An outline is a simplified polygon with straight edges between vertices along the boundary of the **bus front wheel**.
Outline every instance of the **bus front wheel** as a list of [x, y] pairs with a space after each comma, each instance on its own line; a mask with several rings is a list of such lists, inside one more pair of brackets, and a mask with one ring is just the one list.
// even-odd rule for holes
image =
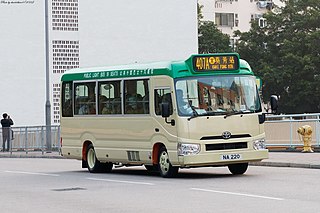
[[234, 175], [239, 175], [243, 174], [247, 171], [248, 165], [248, 163], [240, 163], [238, 164], [234, 164], [228, 165], [228, 168], [230, 172]]
[[177, 167], [173, 167], [170, 162], [168, 153], [165, 147], [162, 147], [159, 152], [159, 159], [158, 169], [160, 173], [161, 176], [166, 178], [173, 177], [176, 175], [177, 175], [179, 168]]

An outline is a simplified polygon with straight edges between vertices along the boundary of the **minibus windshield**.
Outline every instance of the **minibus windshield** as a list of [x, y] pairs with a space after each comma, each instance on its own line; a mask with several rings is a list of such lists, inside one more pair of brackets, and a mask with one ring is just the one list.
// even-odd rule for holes
[[253, 113], [262, 111], [256, 83], [256, 79], [254, 76], [242, 75], [222, 75], [220, 76], [205, 76], [188, 78], [178, 79], [176, 80], [175, 85], [177, 101], [178, 113], [181, 116], [190, 116], [194, 117], [208, 115], [225, 115], [227, 116], [237, 114]]

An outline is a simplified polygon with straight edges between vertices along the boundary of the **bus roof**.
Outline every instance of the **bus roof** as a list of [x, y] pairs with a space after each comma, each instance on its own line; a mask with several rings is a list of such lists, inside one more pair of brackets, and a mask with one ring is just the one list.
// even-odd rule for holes
[[[250, 65], [244, 60], [239, 58], [239, 55], [235, 53], [222, 53], [220, 54], [199, 54], [191, 55], [187, 60], [156, 62], [140, 64], [137, 63], [133, 64], [113, 66], [83, 68], [72, 69], [67, 71], [62, 75], [61, 80], [63, 81], [84, 80], [117, 78], [140, 77], [149, 76], [166, 75], [175, 78], [194, 76], [199, 76], [223, 74], [242, 74], [253, 75]], [[234, 63], [227, 62], [223, 64], [222, 60], [230, 61]]]

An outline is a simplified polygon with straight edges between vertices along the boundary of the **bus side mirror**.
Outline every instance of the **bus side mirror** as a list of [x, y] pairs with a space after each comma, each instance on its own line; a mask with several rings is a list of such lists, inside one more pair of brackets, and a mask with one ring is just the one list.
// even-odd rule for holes
[[168, 102], [163, 102], [161, 105], [161, 114], [164, 119], [165, 117], [165, 122], [168, 124], [172, 124], [170, 125], [175, 126], [175, 120], [172, 119], [172, 120], [168, 122], [167, 119], [170, 115], [170, 106]]
[[276, 113], [278, 106], [278, 97], [275, 95], [271, 95], [270, 100], [270, 102], [272, 113]]

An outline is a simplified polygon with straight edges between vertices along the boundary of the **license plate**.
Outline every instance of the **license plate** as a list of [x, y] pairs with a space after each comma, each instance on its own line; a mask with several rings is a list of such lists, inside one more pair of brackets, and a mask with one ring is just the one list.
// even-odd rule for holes
[[238, 160], [242, 159], [242, 155], [240, 154], [223, 154], [225, 155], [221, 155], [221, 160]]

